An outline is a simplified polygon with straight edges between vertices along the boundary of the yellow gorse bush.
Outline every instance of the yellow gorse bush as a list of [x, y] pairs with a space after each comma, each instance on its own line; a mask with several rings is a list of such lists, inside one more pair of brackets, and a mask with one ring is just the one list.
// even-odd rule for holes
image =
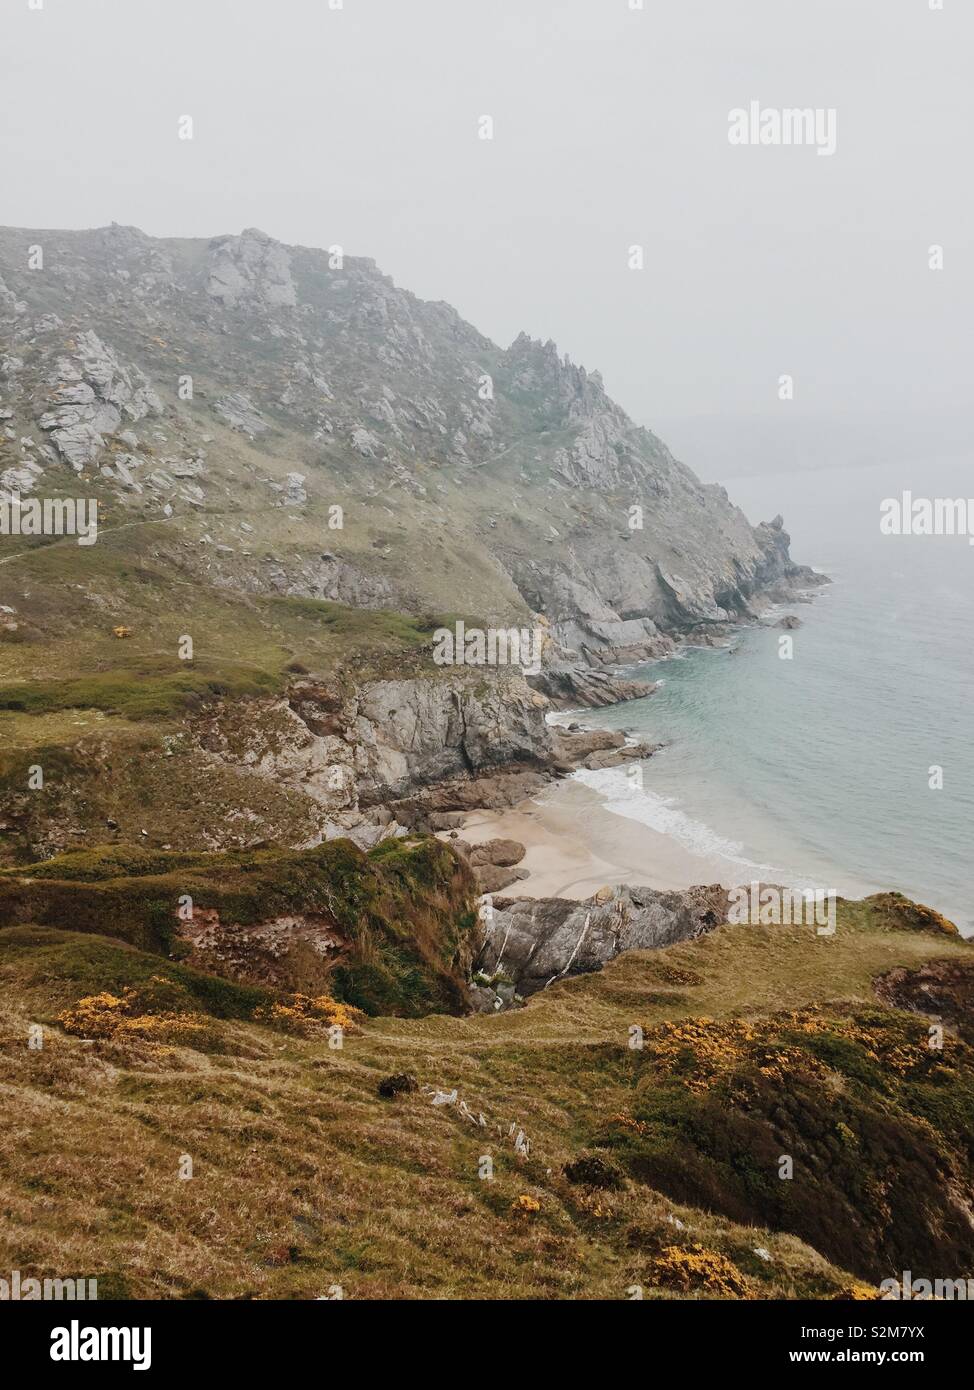
[[299, 993], [291, 996], [286, 1000], [273, 1002], [269, 1007], [256, 1009], [254, 1017], [259, 1021], [309, 1036], [337, 1026], [345, 1032], [355, 1032], [366, 1016], [363, 1011], [325, 995], [311, 996]]
[[707, 1018], [664, 1023], [645, 1040], [649, 1061], [665, 1074], [680, 1073], [688, 1088], [695, 1092], [707, 1090], [715, 1079], [740, 1063], [749, 1044], [755, 1042], [759, 1036], [749, 1023], [735, 1021], [719, 1023]]
[[953, 1069], [961, 1042], [947, 1035], [940, 1050], [929, 1049], [925, 1025], [917, 1021], [914, 1038], [892, 1035], [878, 1022], [854, 1017], [837, 1017], [812, 1007], [756, 1022], [702, 1018], [665, 1022], [650, 1032], [645, 1039], [645, 1059], [660, 1076], [677, 1076], [689, 1090], [698, 1094], [709, 1089], [718, 1080], [747, 1060], [764, 1076], [782, 1083], [799, 1076], [824, 1078], [829, 1071], [828, 1065], [803, 1047], [794, 1035], [827, 1035], [861, 1047], [867, 1059], [903, 1077]]
[[[106, 992], [84, 997], [58, 1015], [57, 1020], [67, 1033], [84, 1038], [116, 1041], [127, 1038], [136, 1038], [148, 1041], [192, 1044], [206, 1038], [212, 1027], [210, 1020], [201, 1014], [166, 1010], [154, 1013], [140, 1012], [141, 1007], [137, 990], [126, 988], [120, 996]], [[165, 983], [154, 979], [151, 983]]]
[[747, 1279], [732, 1261], [719, 1252], [706, 1249], [698, 1245], [686, 1247], [666, 1246], [653, 1262], [649, 1270], [649, 1279], [661, 1288], [676, 1289], [682, 1292], [703, 1292], [714, 1295], [738, 1298], [747, 1297], [750, 1291]]
[[518, 1214], [532, 1214], [540, 1211], [541, 1205], [539, 1200], [527, 1194], [521, 1194], [511, 1203], [511, 1210]]

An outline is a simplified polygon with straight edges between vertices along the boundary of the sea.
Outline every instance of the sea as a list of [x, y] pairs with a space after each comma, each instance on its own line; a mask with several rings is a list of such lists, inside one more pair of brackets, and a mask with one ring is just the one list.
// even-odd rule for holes
[[766, 625], [743, 629], [726, 649], [686, 649], [673, 658], [632, 668], [636, 675], [662, 683], [654, 695], [586, 716], [584, 723], [620, 728], [666, 747], [644, 764], [641, 787], [624, 768], [575, 774], [604, 797], [607, 811], [640, 821], [725, 864], [726, 882], [767, 881], [833, 890], [849, 897], [894, 888], [948, 915], [966, 935], [974, 933], [971, 878], [974, 834], [974, 548], [966, 535], [883, 535], [880, 530], [881, 503], [908, 490], [916, 497], [974, 498], [974, 468], [962, 459], [917, 465], [901, 463], [729, 479], [722, 484], [753, 523], [783, 514], [793, 557], [831, 577], [808, 603], [790, 603], [772, 615], [795, 614], [802, 625], [791, 633]]

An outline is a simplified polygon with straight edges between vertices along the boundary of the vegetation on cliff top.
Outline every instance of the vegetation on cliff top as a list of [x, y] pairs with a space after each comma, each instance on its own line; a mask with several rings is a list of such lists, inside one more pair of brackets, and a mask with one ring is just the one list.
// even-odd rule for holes
[[974, 1239], [963, 1195], [974, 1185], [974, 1049], [949, 1033], [933, 1048], [927, 1019], [876, 1007], [834, 1004], [772, 1015], [759, 1021], [698, 1019], [663, 1024], [646, 1037], [628, 1105], [597, 1137], [634, 1177], [679, 1202], [717, 1212], [732, 1220], [793, 1232], [843, 1268], [876, 1282], [909, 1268], [964, 1270], [974, 1257]]
[[[887, 1264], [870, 1264], [870, 1279], [887, 1272], [927, 1222], [952, 1241], [923, 1274], [963, 1274], [971, 1261], [949, 1224], [953, 1190], [970, 1181], [961, 1136], [968, 1133], [970, 1060], [949, 1031], [942, 1058], [928, 1059], [922, 1017], [877, 1006], [875, 979], [924, 1004], [909, 980], [936, 971], [943, 991], [970, 974], [972, 947], [953, 935], [913, 928], [879, 900], [839, 904], [838, 931], [829, 939], [799, 927], [728, 926], [663, 951], [628, 953], [598, 973], [560, 981], [516, 1012], [485, 1016], [365, 1019], [337, 1051], [320, 1038], [250, 1020], [266, 1003], [256, 991], [98, 935], [29, 925], [0, 928], [0, 1161], [5, 1175], [0, 1261], [28, 1273], [97, 1273], [101, 1297], [318, 1297], [341, 1285], [347, 1298], [627, 1298], [635, 1285], [649, 1298], [877, 1296], [855, 1275], [862, 1262], [830, 1252], [828, 1225], [797, 1224], [819, 1213], [828, 1188], [854, 1162], [857, 1232], [869, 1261], [889, 1241]], [[135, 990], [139, 1008], [207, 1016], [203, 1046], [154, 1039], [150, 1028], [86, 1042], [62, 1030], [57, 1016], [102, 991], [119, 996]], [[754, 1112], [723, 1107], [730, 1133], [742, 1139], [728, 1175], [733, 1212], [703, 1196], [711, 1165], [732, 1157], [716, 1129], [715, 1106], [739, 1086], [753, 1087]], [[899, 1160], [918, 1189], [902, 1227], [889, 1210]], [[676, 1190], [657, 1155], [684, 1154], [694, 1192]], [[415, 1075], [421, 1088], [385, 1099], [378, 1087], [393, 1072]], [[450, 1104], [433, 1106], [427, 1086], [458, 1095], [484, 1127]], [[614, 1181], [580, 1155], [613, 1155]], [[705, 1034], [684, 1059], [679, 1035], [693, 1027]], [[776, 1177], [783, 1151], [796, 1159], [790, 1184]], [[45, 1024], [43, 1049], [27, 1048], [30, 1024]], [[764, 1076], [760, 1067], [780, 1066], [800, 1089]], [[102, 873], [118, 867], [78, 860], [71, 871]], [[178, 1179], [182, 1154], [193, 1157], [193, 1181]], [[646, 1032], [643, 1052], [629, 1047], [633, 1023]], [[931, 1161], [918, 1164], [914, 1145], [926, 1134]], [[643, 1133], [620, 1126], [619, 1115], [639, 1120]], [[387, 847], [390, 870], [407, 848]]]
[[[298, 988], [328, 984], [335, 997], [371, 1013], [418, 1015], [435, 1010], [458, 1013], [465, 1008], [464, 972], [473, 948], [468, 939], [475, 921], [473, 880], [468, 869], [446, 844], [432, 838], [414, 842], [389, 841], [367, 854], [347, 839], [336, 839], [301, 852], [269, 848], [208, 855], [115, 846], [73, 852], [21, 869], [0, 871], [0, 925], [25, 924], [60, 927], [117, 938], [147, 951], [187, 956], [192, 948], [180, 930], [179, 908], [190, 900], [189, 914], [216, 913], [232, 944], [236, 934], [242, 937], [243, 964], [235, 953], [235, 969], [246, 977], [250, 940], [245, 931], [287, 916], [313, 917], [332, 928], [339, 945], [333, 962], [311, 952], [290, 952], [277, 975]], [[261, 955], [254, 947], [255, 969]]]

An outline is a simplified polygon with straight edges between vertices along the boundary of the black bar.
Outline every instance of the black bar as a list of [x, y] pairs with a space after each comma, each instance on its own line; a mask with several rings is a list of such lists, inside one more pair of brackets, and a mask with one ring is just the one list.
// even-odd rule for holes
[[[445, 1363], [444, 1354], [462, 1353], [484, 1368], [503, 1366], [509, 1350], [512, 1374], [525, 1366], [517, 1347], [527, 1348], [544, 1362], [574, 1361], [583, 1346], [602, 1359], [607, 1352], [626, 1352], [650, 1367], [675, 1357], [695, 1372], [707, 1368], [733, 1374], [804, 1366], [828, 1374], [834, 1367], [873, 1366], [895, 1371], [949, 1370], [962, 1361], [970, 1340], [970, 1316], [950, 1302], [731, 1302], [685, 1301], [601, 1302], [377, 1303], [351, 1299], [308, 1302], [106, 1302], [97, 1304], [25, 1302], [0, 1305], [0, 1326], [5, 1356], [25, 1372], [36, 1370], [67, 1378], [80, 1374], [166, 1375], [223, 1372], [288, 1375], [303, 1367], [323, 1375], [352, 1361], [362, 1376], [371, 1376], [386, 1363], [399, 1373], [411, 1363], [415, 1373], [461, 1369], [455, 1359]], [[131, 1361], [52, 1361], [52, 1344], [65, 1340], [54, 1329], [70, 1327], [77, 1323], [79, 1352], [85, 1328], [150, 1329], [148, 1368], [136, 1373]], [[144, 1336], [129, 1349], [145, 1354]]]

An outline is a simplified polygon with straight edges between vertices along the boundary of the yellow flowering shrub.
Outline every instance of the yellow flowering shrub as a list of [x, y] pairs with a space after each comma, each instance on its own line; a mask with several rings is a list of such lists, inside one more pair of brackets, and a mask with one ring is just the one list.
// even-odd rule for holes
[[846, 1285], [834, 1296], [836, 1300], [863, 1301], [879, 1301], [883, 1296], [879, 1288], [855, 1280]]
[[659, 1287], [677, 1290], [684, 1293], [706, 1293], [721, 1297], [747, 1298], [751, 1289], [746, 1278], [732, 1261], [722, 1254], [694, 1244], [688, 1247], [666, 1246], [653, 1261], [648, 1272], [650, 1281]]
[[739, 1064], [748, 1045], [757, 1041], [758, 1035], [749, 1023], [738, 1021], [718, 1023], [708, 1017], [663, 1023], [645, 1041], [648, 1060], [659, 1071], [667, 1075], [679, 1075], [689, 1089], [696, 1093], [708, 1089], [715, 1080]]
[[[831, 1068], [829, 1060], [802, 1045], [802, 1036], [831, 1038], [861, 1048], [865, 1061], [877, 1064], [900, 1078], [949, 1071], [954, 1067], [960, 1043], [947, 1034], [940, 1050], [928, 1048], [926, 1024], [916, 1021], [892, 1033], [880, 1018], [824, 1015], [817, 1006], [757, 1021], [695, 1018], [664, 1022], [646, 1035], [644, 1057], [658, 1078], [676, 1077], [694, 1094], [701, 1094], [745, 1063], [753, 1065], [762, 1076], [783, 1084], [796, 1077], [823, 1079]], [[903, 1028], [911, 1030], [916, 1036], [903, 1037]]]
[[158, 1043], [180, 1043], [191, 1046], [210, 1040], [213, 1030], [211, 1021], [201, 1014], [169, 1010], [148, 1013], [141, 1011], [143, 1007], [138, 991], [127, 987], [120, 996], [107, 992], [83, 997], [56, 1017], [66, 1033], [85, 1038], [117, 1041], [127, 1039], [137, 1039]]
[[256, 1009], [254, 1017], [259, 1021], [305, 1036], [314, 1036], [336, 1026], [349, 1033], [356, 1032], [365, 1016], [364, 1012], [348, 1004], [337, 1001], [327, 995], [311, 996], [297, 993], [284, 1000], [275, 1002], [268, 1007]]
[[526, 1214], [531, 1215], [540, 1211], [541, 1204], [539, 1200], [527, 1194], [521, 1194], [511, 1203], [511, 1210], [516, 1214]]

